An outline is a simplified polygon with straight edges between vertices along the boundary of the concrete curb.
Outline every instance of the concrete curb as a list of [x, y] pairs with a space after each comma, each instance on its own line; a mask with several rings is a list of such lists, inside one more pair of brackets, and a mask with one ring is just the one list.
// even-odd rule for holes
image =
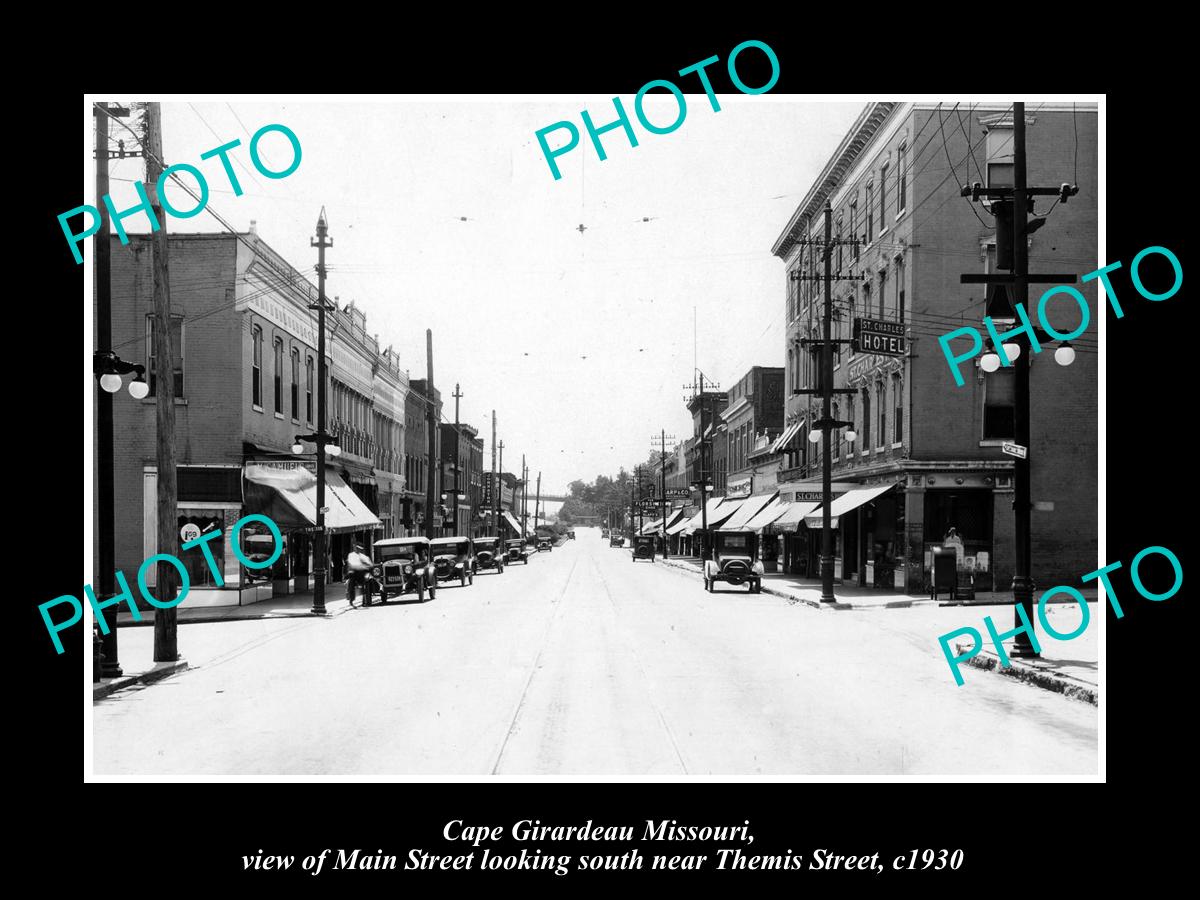
[[[1051, 671], [1041, 665], [1034, 663], [1028, 663], [1010, 658], [1008, 666], [1001, 666], [998, 655], [993, 651], [984, 649], [976, 656], [962, 661], [973, 667], [1011, 677], [1043, 689], [1062, 694], [1068, 698], [1088, 703], [1094, 706], [1098, 706], [1098, 687], [1071, 676]], [[970, 644], [960, 643], [955, 646], [955, 655], [960, 656], [972, 649]]]
[[[362, 609], [361, 606], [352, 607], [346, 606], [334, 609], [327, 608], [326, 614], [322, 616], [309, 611], [290, 613], [265, 611], [257, 613], [250, 612], [253, 606], [243, 607], [247, 612], [230, 615], [200, 614], [177, 618], [177, 624], [181, 626], [186, 624], [271, 619], [296, 619], [309, 618], [326, 619], [333, 618], [355, 609]], [[141, 620], [135, 621], [127, 615], [119, 619], [118, 624], [120, 628], [137, 627], [153, 627], [153, 616], [144, 616]]]
[[[770, 586], [769, 582], [763, 581], [761, 589], [763, 593], [782, 598], [794, 604], [803, 604], [815, 609], [844, 610], [875, 610], [919, 607], [935, 605], [934, 601], [925, 599], [914, 599], [890, 601], [883, 604], [870, 603], [839, 602], [831, 604], [822, 604], [820, 600], [797, 596], [787, 591]], [[703, 576], [689, 565], [666, 559], [661, 561], [668, 566]]]
[[93, 702], [102, 699], [117, 691], [136, 684], [147, 684], [155, 682], [187, 669], [189, 664], [185, 660], [181, 659], [171, 662], [165, 662], [157, 663], [150, 669], [134, 675], [124, 676], [93, 684]]

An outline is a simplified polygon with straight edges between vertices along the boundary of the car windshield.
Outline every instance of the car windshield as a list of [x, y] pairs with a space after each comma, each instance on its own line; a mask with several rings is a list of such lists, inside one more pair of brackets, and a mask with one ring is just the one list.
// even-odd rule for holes
[[403, 545], [399, 546], [376, 547], [376, 550], [381, 560], [394, 560], [411, 561], [417, 558], [418, 552], [417, 548], [413, 545]]
[[722, 549], [729, 551], [736, 551], [748, 549], [749, 543], [749, 535], [726, 535], [723, 539]]

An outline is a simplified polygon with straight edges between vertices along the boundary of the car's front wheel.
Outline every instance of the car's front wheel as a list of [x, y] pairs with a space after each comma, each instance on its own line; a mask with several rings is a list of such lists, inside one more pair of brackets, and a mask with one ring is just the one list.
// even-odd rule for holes
[[423, 582], [418, 582], [417, 589], [418, 601], [423, 603], [425, 600], [425, 590]]

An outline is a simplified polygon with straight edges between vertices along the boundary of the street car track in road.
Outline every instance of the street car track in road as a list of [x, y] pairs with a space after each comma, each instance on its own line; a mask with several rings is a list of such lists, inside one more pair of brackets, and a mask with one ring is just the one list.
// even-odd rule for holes
[[[684, 776], [690, 774], [679, 745], [659, 705], [654, 699], [650, 686], [650, 679], [641, 658], [632, 642], [624, 641], [637, 666], [645, 689], [646, 700], [654, 711], [670, 744]], [[615, 600], [609, 587], [608, 582], [600, 568], [593, 558], [591, 563], [599, 579], [601, 586], [615, 613], [619, 613], [620, 609]]]
[[498, 748], [490, 774], [497, 775], [503, 762], [505, 753], [510, 741], [515, 733], [535, 675], [540, 667], [549, 641], [550, 634], [555, 624], [559, 619], [564, 607], [563, 600], [578, 567], [579, 559], [575, 557], [562, 587], [553, 603], [556, 609], [548, 621], [540, 642], [539, 649], [531, 666], [522, 690], [512, 714], [503, 740]]

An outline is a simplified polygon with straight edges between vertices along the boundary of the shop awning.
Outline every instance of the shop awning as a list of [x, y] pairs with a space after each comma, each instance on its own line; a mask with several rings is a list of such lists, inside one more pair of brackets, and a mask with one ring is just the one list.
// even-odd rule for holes
[[662, 523], [662, 519], [657, 519], [653, 521], [644, 523], [639, 533], [642, 535], [654, 534]]
[[795, 530], [811, 511], [819, 507], [820, 503], [804, 501], [794, 501], [787, 504], [782, 514], [772, 523], [775, 528], [782, 530]]
[[[244, 504], [246, 512], [264, 514], [283, 529], [309, 529], [315, 527], [317, 519], [316, 474], [304, 466], [286, 467], [249, 463], [244, 466]], [[333, 533], [382, 528], [383, 524], [336, 472], [326, 470], [325, 504], [328, 510], [325, 515], [325, 527]]]
[[[857, 508], [862, 505], [875, 499], [895, 486], [894, 483], [852, 489], [839, 497], [833, 500], [830, 506], [831, 527], [837, 527], [840, 516]], [[805, 525], [810, 528], [823, 528], [823, 516], [820, 510], [805, 516]]]
[[750, 498], [740, 497], [738, 498], [726, 498], [716, 510], [708, 516], [708, 525], [710, 530], [720, 528], [722, 524], [737, 512]]
[[749, 520], [744, 527], [751, 530], [759, 531], [775, 522], [786, 510], [789, 504], [783, 501], [776, 495], [766, 506]]
[[805, 422], [805, 418], [801, 418], [791, 425], [787, 427], [771, 446], [770, 451], [773, 454], [781, 452], [796, 435]]
[[673, 535], [682, 533], [690, 524], [692, 516], [688, 514], [684, 508], [680, 508], [676, 517], [673, 522], [668, 524], [666, 531], [667, 535]]
[[519, 536], [523, 533], [520, 524], [508, 510], [504, 510], [502, 515], [512, 529], [515, 535]]
[[747, 497], [738, 510], [721, 526], [721, 530], [739, 530], [745, 528], [748, 522], [778, 495], [778, 491]]
[[[697, 512], [692, 518], [687, 521], [684, 527], [679, 533], [686, 535], [690, 535], [702, 527], [704, 517], [701, 512]], [[707, 501], [705, 509], [707, 513], [709, 527], [712, 528], [713, 518], [717, 509], [724, 502], [724, 498], [710, 498]]]

